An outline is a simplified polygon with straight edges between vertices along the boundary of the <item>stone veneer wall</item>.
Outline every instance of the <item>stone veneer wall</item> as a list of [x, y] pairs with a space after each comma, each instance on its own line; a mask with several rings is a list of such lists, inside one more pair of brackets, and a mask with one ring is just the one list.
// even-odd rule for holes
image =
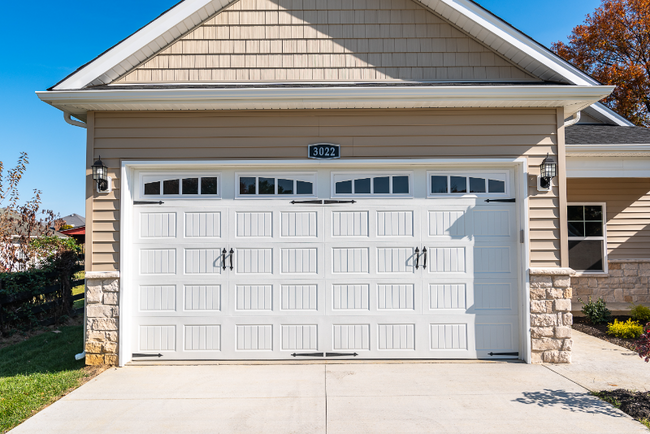
[[626, 260], [609, 260], [609, 266], [608, 275], [582, 275], [572, 277], [572, 286], [574, 290], [574, 303], [579, 298], [586, 302], [590, 296], [595, 300], [601, 297], [607, 302], [612, 303], [650, 303], [650, 259], [630, 259]]
[[571, 363], [571, 352], [573, 342], [571, 338], [573, 319], [571, 312], [572, 298], [571, 279], [572, 269], [531, 269], [530, 276], [531, 334], [532, 363]]
[[86, 365], [100, 365], [105, 364], [114, 366], [118, 364], [118, 342], [119, 308], [118, 304], [119, 288], [119, 272], [86, 272], [86, 324], [85, 337]]

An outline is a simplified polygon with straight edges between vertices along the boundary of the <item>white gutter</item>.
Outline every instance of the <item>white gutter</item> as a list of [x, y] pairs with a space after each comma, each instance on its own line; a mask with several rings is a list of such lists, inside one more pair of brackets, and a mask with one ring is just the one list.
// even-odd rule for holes
[[71, 114], [65, 111], [63, 112], [64, 118], [64, 119], [68, 124], [86, 129], [87, 128], [87, 124], [86, 123], [74, 120], [71, 118]]
[[569, 127], [576, 124], [580, 121], [581, 117], [581, 112], [579, 111], [575, 113], [570, 120], [565, 122], [564, 127]]
[[615, 86], [542, 86], [439, 86], [369, 87], [327, 87], [309, 88], [291, 87], [261, 88], [143, 89], [125, 89], [58, 91], [36, 92], [40, 99], [62, 110], [67, 111], [82, 119], [87, 111], [98, 110], [106, 111], [111, 110], [229, 110], [359, 108], [460, 108], [483, 107], [564, 107], [568, 116], [609, 95]]
[[650, 144], [574, 144], [570, 145], [566, 145], [566, 151], [567, 157], [650, 157]]

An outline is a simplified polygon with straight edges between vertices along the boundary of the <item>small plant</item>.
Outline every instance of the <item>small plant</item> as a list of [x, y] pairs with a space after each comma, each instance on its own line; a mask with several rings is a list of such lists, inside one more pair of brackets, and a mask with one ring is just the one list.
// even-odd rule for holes
[[635, 344], [635, 348], [638, 353], [640, 357], [644, 359], [647, 364], [650, 360], [650, 323], [647, 323], [644, 332], [636, 342]]
[[606, 306], [606, 302], [600, 297], [595, 303], [590, 296], [589, 300], [586, 304], [579, 297], [578, 301], [583, 304], [582, 312], [591, 324], [601, 324], [607, 322], [611, 316], [611, 312]]
[[631, 310], [630, 314], [632, 319], [641, 323], [646, 323], [650, 322], [650, 308], [642, 305], [635, 305]]
[[635, 339], [640, 337], [644, 332], [643, 326], [639, 323], [630, 319], [625, 322], [620, 322], [615, 319], [613, 323], [608, 324], [608, 329], [607, 334], [612, 335], [619, 338], [630, 339]]

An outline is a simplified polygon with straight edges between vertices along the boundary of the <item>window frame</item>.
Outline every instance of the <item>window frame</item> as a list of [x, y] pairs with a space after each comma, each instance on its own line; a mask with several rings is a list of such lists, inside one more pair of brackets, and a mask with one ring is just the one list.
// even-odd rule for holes
[[[139, 174], [139, 189], [137, 194], [137, 198], [143, 200], [155, 199], [166, 200], [220, 200], [222, 197], [222, 179], [221, 172], [144, 172]], [[199, 178], [199, 191], [200, 189], [200, 178], [217, 178], [217, 194], [182, 194], [182, 180], [185, 178]], [[174, 179], [179, 179], [179, 194], [169, 195], [162, 194], [162, 182], [168, 180]], [[155, 195], [145, 195], [145, 184], [156, 181], [161, 182], [161, 194]]]
[[[410, 171], [389, 171], [385, 172], [375, 171], [366, 172], [360, 171], [333, 171], [330, 176], [331, 188], [331, 198], [354, 198], [379, 199], [383, 198], [406, 199], [414, 198], [414, 172]], [[336, 193], [336, 184], [341, 181], [370, 178], [370, 183], [371, 191], [374, 190], [373, 178], [382, 177], [391, 177], [391, 182], [389, 182], [389, 189], [392, 190], [392, 176], [408, 176], [409, 193], [405, 194], [385, 193], [380, 194], [368, 193], [356, 194], [358, 193]], [[347, 179], [340, 179], [340, 177], [350, 177]]]
[[[475, 197], [503, 197], [510, 196], [511, 184], [509, 171], [494, 171], [450, 170], [445, 170], [439, 171], [430, 169], [427, 173], [427, 198], [439, 198], [462, 197], [474, 198]], [[450, 178], [453, 176], [467, 178], [467, 189], [470, 185], [469, 178], [482, 178], [486, 180], [486, 193], [473, 193], [469, 192], [463, 193], [431, 193], [431, 176], [448, 176], [448, 191], [450, 186]], [[503, 193], [492, 193], [488, 192], [489, 188], [489, 178], [505, 182], [505, 188]]]
[[[312, 199], [318, 197], [318, 177], [316, 172], [235, 172], [234, 197], [235, 200], [275, 200], [293, 198], [299, 198]], [[313, 183], [312, 195], [300, 195], [296, 193], [290, 194], [283, 194], [281, 195], [277, 193], [278, 185], [277, 178], [286, 179], [290, 179], [294, 181], [301, 181]], [[256, 194], [240, 194], [240, 177], [253, 177], [257, 178], [256, 183]], [[259, 178], [264, 178], [267, 177], [276, 179], [274, 194], [262, 195], [259, 194]], [[296, 188], [297, 190], [297, 183], [295, 183]]]
[[[602, 251], [601, 253], [603, 265], [603, 271], [583, 270], [573, 270], [579, 275], [597, 275], [608, 274], [608, 259], [607, 236], [607, 221], [606, 202], [567, 202], [567, 216], [565, 229], [567, 232], [567, 237], [568, 241], [602, 241]], [[568, 215], [568, 206], [598, 206], [602, 207], [602, 218], [603, 235], [601, 236], [577, 237], [568, 235], [568, 226], [569, 222]], [[570, 250], [567, 242], [567, 252], [570, 261]]]

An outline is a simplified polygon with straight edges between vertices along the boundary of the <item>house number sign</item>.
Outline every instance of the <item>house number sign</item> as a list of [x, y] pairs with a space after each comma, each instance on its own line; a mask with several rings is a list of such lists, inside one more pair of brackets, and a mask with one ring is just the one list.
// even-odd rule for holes
[[340, 158], [340, 145], [336, 144], [320, 143], [318, 144], [312, 144], [308, 146], [308, 157], [316, 159], [336, 159]]

